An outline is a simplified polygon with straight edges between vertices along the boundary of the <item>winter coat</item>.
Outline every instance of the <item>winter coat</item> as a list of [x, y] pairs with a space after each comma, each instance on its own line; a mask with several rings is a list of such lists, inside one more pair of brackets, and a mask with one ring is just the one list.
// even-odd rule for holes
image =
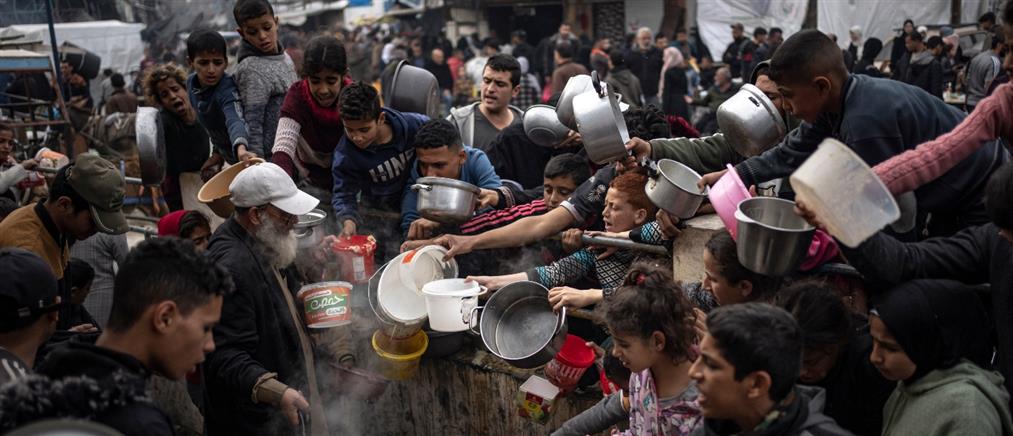
[[523, 123], [514, 123], [504, 129], [491, 145], [486, 153], [498, 176], [504, 180], [512, 180], [518, 183], [525, 189], [541, 187], [544, 181], [544, 169], [549, 160], [560, 154], [567, 153], [576, 153], [582, 151], [582, 146], [560, 148], [540, 146], [531, 141], [526, 134]]
[[686, 95], [688, 87], [688, 81], [685, 68], [673, 67], [665, 71], [664, 77], [665, 85], [662, 94], [661, 106], [665, 114], [678, 116], [688, 120], [691, 119], [689, 108], [684, 98]]
[[916, 86], [941, 99], [943, 92], [942, 67], [941, 62], [933, 55], [931, 51], [925, 50], [912, 56], [909, 64], [905, 72], [904, 82]]
[[361, 192], [362, 201], [366, 204], [374, 205], [384, 209], [397, 210], [405, 188], [405, 184], [415, 160], [414, 138], [417, 131], [429, 119], [425, 115], [398, 111], [388, 108], [382, 108], [386, 120], [391, 126], [393, 133], [392, 140], [386, 144], [373, 144], [365, 149], [360, 149], [346, 136], [342, 136], [335, 151], [332, 167], [333, 183], [332, 208], [339, 224], [347, 218], [359, 222], [358, 203], [357, 198]]
[[628, 104], [633, 108], [638, 108], [644, 105], [645, 100], [645, 95], [654, 95], [652, 94], [645, 94], [640, 80], [629, 68], [618, 68], [611, 70], [606, 78], [609, 88], [617, 92], [622, 95], [622, 101]]
[[231, 164], [238, 163], [236, 148], [240, 145], [248, 146], [249, 138], [246, 121], [243, 117], [243, 109], [236, 83], [231, 75], [225, 74], [221, 79], [218, 84], [212, 87], [201, 87], [195, 72], [187, 79], [187, 89], [191, 104], [197, 112], [198, 119], [207, 131], [217, 153], [221, 154], [225, 161]]
[[658, 84], [661, 77], [661, 71], [664, 63], [662, 50], [652, 45], [645, 51], [640, 50], [639, 47], [635, 47], [625, 55], [627, 65], [629, 69], [639, 80], [642, 86], [643, 91], [643, 95], [649, 98], [658, 94]]
[[279, 52], [272, 54], [265, 54], [244, 39], [239, 47], [238, 56], [238, 63], [234, 72], [235, 81], [242, 99], [245, 119], [249, 132], [248, 151], [266, 159], [270, 158], [280, 116], [281, 108], [289, 87], [298, 80], [292, 59], [279, 47]]
[[926, 436], [989, 435], [1013, 435], [1013, 422], [1008, 404], [1010, 397], [1003, 385], [1003, 377], [997, 373], [985, 370], [966, 360], [950, 368], [934, 370], [911, 384], [900, 381], [883, 409], [883, 435], [922, 435]]
[[[842, 428], [832, 419], [822, 413], [825, 400], [825, 393], [822, 388], [796, 385], [797, 401], [802, 401], [802, 409], [791, 416], [794, 422], [780, 422], [772, 425], [764, 431], [747, 433], [753, 436], [840, 436], [852, 435], [852, 433]], [[698, 427], [692, 436], [714, 436], [740, 434], [739, 430], [729, 422], [705, 418], [703, 426]], [[782, 415], [779, 419], [783, 419], [787, 415]], [[773, 427], [780, 431], [772, 431]]]

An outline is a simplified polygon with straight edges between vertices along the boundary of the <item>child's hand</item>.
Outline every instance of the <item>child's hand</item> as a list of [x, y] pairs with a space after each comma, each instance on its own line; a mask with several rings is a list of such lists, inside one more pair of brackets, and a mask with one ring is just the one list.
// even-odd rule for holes
[[341, 237], [349, 237], [355, 235], [357, 232], [357, 225], [355, 221], [350, 219], [343, 220], [343, 225], [342, 230], [340, 234]]
[[568, 229], [560, 234], [562, 247], [566, 253], [572, 253], [582, 248], [583, 244], [580, 237], [583, 235], [583, 231], [579, 229]]
[[548, 295], [550, 304], [553, 306], [553, 311], [559, 312], [563, 307], [576, 308], [582, 308], [596, 303], [602, 301], [602, 292], [600, 289], [582, 290], [564, 286], [565, 287], [557, 287], [550, 290]]
[[246, 146], [242, 145], [237, 146], [237, 158], [241, 161], [245, 161], [259, 157], [253, 153], [248, 151]]
[[436, 222], [423, 218], [419, 218], [411, 223], [408, 233], [407, 239], [411, 240], [426, 239], [430, 238], [434, 231], [439, 228], [440, 224]]
[[711, 186], [719, 180], [728, 170], [726, 169], [719, 171], [706, 174], [698, 181], [697, 185], [698, 189], [702, 192], [707, 188], [705, 187]]
[[482, 188], [481, 187], [479, 196], [478, 201], [477, 211], [483, 209], [487, 207], [495, 207], [499, 200], [499, 195], [498, 191]]
[[826, 231], [826, 227], [824, 223], [820, 221], [813, 211], [806, 206], [802, 201], [796, 199], [796, 204], [794, 208], [794, 212], [805, 220], [806, 222], [820, 230]]
[[677, 217], [673, 216], [663, 209], [658, 209], [656, 216], [656, 221], [658, 222], [660, 230], [667, 239], [672, 240], [680, 236], [682, 231], [677, 226], [680, 221]]
[[497, 290], [515, 281], [509, 278], [509, 276], [468, 276], [466, 280], [475, 282], [491, 291]]

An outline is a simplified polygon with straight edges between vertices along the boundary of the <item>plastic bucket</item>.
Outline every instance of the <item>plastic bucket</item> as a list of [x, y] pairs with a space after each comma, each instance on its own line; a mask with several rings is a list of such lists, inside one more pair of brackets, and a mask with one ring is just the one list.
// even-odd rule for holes
[[732, 165], [727, 165], [728, 170], [711, 188], [708, 195], [711, 203], [722, 221], [734, 240], [737, 236], [737, 221], [735, 218], [735, 212], [740, 202], [747, 199], [752, 198], [748, 190]]
[[330, 247], [337, 256], [343, 280], [353, 283], [361, 283], [369, 279], [374, 273], [374, 255], [376, 248], [376, 241], [373, 236], [356, 235], [348, 237], [342, 237]]
[[380, 373], [387, 378], [393, 380], [405, 380], [414, 376], [417, 371], [422, 356], [428, 346], [428, 338], [424, 331], [420, 331], [410, 337], [403, 339], [393, 339], [383, 334], [378, 330], [372, 336], [372, 346], [376, 353], [381, 359]]
[[575, 335], [568, 335], [561, 350], [554, 359], [547, 363], [544, 369], [544, 375], [550, 382], [561, 389], [565, 393], [575, 387], [582, 376], [593, 363], [595, 358], [594, 351], [586, 345], [586, 341]]
[[409, 253], [401, 253], [389, 262], [382, 273], [377, 291], [377, 305], [386, 320], [392, 323], [407, 326], [422, 325], [428, 317], [422, 294], [404, 286], [400, 278], [401, 269], [399, 266], [403, 259]]
[[352, 285], [346, 282], [322, 282], [303, 286], [296, 296], [303, 305], [306, 323], [309, 328], [328, 328], [347, 324], [351, 322], [350, 296]]
[[462, 279], [455, 278], [432, 281], [421, 288], [425, 298], [425, 303], [431, 329], [440, 332], [458, 332], [467, 330], [472, 323], [472, 313], [477, 304], [478, 296], [484, 293], [485, 289], [476, 283]]
[[447, 249], [438, 245], [429, 245], [407, 252], [399, 263], [400, 272], [399, 276], [403, 286], [414, 291], [419, 295], [423, 295], [422, 289], [427, 283], [443, 279], [457, 278], [458, 272], [457, 262], [452, 259], [444, 263], [443, 258], [447, 253]]

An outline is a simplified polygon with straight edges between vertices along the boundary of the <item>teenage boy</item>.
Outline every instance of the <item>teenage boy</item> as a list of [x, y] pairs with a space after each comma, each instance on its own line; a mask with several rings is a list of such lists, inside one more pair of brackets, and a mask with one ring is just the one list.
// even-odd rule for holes
[[[777, 83], [788, 112], [805, 121], [778, 145], [762, 154], [738, 164], [735, 169], [747, 186], [790, 175], [816, 148], [823, 139], [833, 137], [845, 143], [871, 166], [952, 130], [963, 119], [964, 114], [918, 88], [895, 81], [849, 74], [844, 66], [841, 51], [827, 36], [815, 30], [805, 30], [795, 34], [783, 43], [771, 60], [770, 78]], [[993, 142], [978, 150], [942, 176], [915, 191], [919, 213], [932, 212], [936, 223], [960, 228], [986, 221], [982, 199], [986, 178], [1006, 160], [1005, 153]], [[704, 183], [713, 184], [725, 171], [704, 175]]]
[[[416, 164], [412, 168], [406, 187], [414, 184], [419, 177], [441, 177], [458, 180], [474, 185], [481, 189], [477, 211], [500, 202], [502, 184], [487, 156], [482, 150], [462, 145], [460, 136], [455, 126], [446, 120], [430, 120], [423, 125], [416, 134], [415, 141]], [[405, 193], [401, 207], [401, 231], [407, 234], [407, 239], [412, 240], [429, 238], [440, 227], [439, 223], [420, 217], [417, 210], [417, 193], [409, 188]]]
[[363, 205], [386, 211], [400, 211], [400, 204], [405, 186], [415, 155], [414, 141], [417, 131], [429, 118], [423, 114], [405, 113], [389, 108], [382, 108], [377, 90], [369, 84], [360, 81], [347, 86], [341, 92], [338, 103], [345, 131], [336, 148], [332, 169], [334, 179], [332, 205], [342, 235], [353, 235], [357, 233], [362, 222], [358, 212], [357, 199], [360, 194]]
[[521, 66], [513, 56], [505, 54], [497, 54], [490, 57], [484, 66], [480, 90], [481, 101], [453, 109], [447, 119], [455, 124], [465, 145], [484, 151], [488, 150], [489, 146], [501, 131], [511, 125], [522, 121], [523, 111], [509, 103], [518, 94], [521, 77]]
[[704, 424], [692, 434], [700, 436], [746, 434], [761, 436], [788, 435], [851, 435], [822, 413], [826, 393], [822, 388], [794, 385], [800, 374], [802, 355], [802, 334], [795, 320], [784, 310], [765, 303], [743, 303], [719, 307], [709, 313], [706, 320], [707, 331], [701, 340], [699, 356], [690, 368], [689, 373], [699, 391], [699, 401], [704, 417]]
[[298, 80], [293, 61], [278, 42], [278, 19], [274, 14], [272, 6], [265, 0], [239, 0], [234, 7], [233, 14], [238, 27], [236, 31], [243, 37], [238, 53], [238, 64], [234, 72], [235, 79], [243, 104], [244, 114], [249, 134], [249, 151], [266, 159], [270, 157], [280, 116], [281, 107], [289, 87]]
[[48, 265], [37, 255], [28, 251], [16, 248], [5, 248], [0, 251], [0, 302], [0, 385], [22, 378], [31, 373], [38, 348], [50, 338], [56, 329], [59, 305], [58, 286], [56, 279]]
[[197, 109], [197, 118], [207, 131], [214, 146], [214, 151], [211, 157], [202, 168], [202, 176], [207, 179], [214, 174], [223, 161], [232, 164], [257, 156], [248, 149], [249, 137], [238, 91], [233, 77], [225, 72], [228, 62], [226, 55], [226, 40], [216, 31], [203, 29], [195, 31], [187, 39], [187, 61], [194, 72], [187, 80], [187, 89], [191, 106]]
[[211, 330], [219, 320], [224, 296], [232, 291], [233, 285], [226, 271], [194, 250], [192, 242], [169, 238], [142, 242], [129, 254], [116, 279], [112, 313], [105, 331], [92, 344], [83, 338], [69, 340], [56, 347], [38, 367], [38, 372], [54, 381], [73, 384], [85, 377], [98, 381], [91, 389], [68, 389], [58, 392], [66, 403], [78, 404], [78, 410], [86, 410], [97, 421], [127, 435], [174, 435], [173, 425], [165, 413], [152, 404], [145, 390], [145, 384], [153, 373], [172, 380], [180, 380], [204, 361], [205, 355], [215, 349]]

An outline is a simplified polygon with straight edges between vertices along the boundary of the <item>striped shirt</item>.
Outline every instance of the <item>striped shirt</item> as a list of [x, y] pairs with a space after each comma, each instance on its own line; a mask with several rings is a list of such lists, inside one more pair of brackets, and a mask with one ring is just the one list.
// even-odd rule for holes
[[4, 348], [0, 347], [0, 386], [6, 383], [24, 378], [31, 373], [31, 372], [18, 357]]

